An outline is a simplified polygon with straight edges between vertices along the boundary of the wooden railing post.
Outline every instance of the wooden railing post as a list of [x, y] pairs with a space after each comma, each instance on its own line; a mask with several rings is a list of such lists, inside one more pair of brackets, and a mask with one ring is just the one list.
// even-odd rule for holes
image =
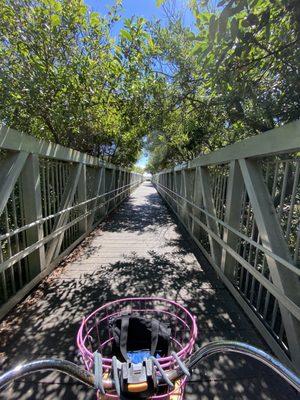
[[[182, 196], [188, 200], [188, 201], [192, 201], [193, 199], [194, 174], [194, 170], [183, 170], [182, 173], [182, 185], [183, 189], [182, 192]], [[184, 201], [183, 210], [183, 219], [185, 223], [188, 230], [192, 230], [192, 218], [190, 217], [190, 213], [192, 213], [193, 207], [186, 201]]]
[[[100, 196], [105, 194], [105, 166], [101, 166], [99, 169], [97, 176], [97, 185], [95, 193], [95, 196]], [[106, 206], [103, 206], [98, 208], [97, 210], [92, 212], [90, 216], [89, 223], [89, 229], [91, 229], [97, 221], [95, 221], [95, 216], [98, 212], [100, 215], [99, 220], [100, 220], [105, 216], [106, 210]], [[97, 206], [102, 203], [105, 203], [105, 196], [103, 196], [98, 199], [94, 201], [90, 208], [94, 208]]]
[[[230, 166], [229, 177], [228, 181], [226, 201], [225, 222], [231, 227], [239, 230], [241, 219], [242, 202], [243, 198], [244, 184], [238, 161], [231, 161]], [[225, 275], [232, 281], [234, 280], [234, 276], [236, 261], [223, 247], [222, 253], [221, 268]], [[224, 242], [228, 244], [232, 248], [236, 251], [240, 238], [229, 230], [224, 227], [223, 238]]]
[[[261, 169], [257, 161], [243, 159], [239, 161], [245, 185], [250, 201], [261, 239], [262, 245], [273, 253], [292, 263], [291, 256], [279, 222], [276, 213], [273, 202], [264, 180]], [[299, 279], [289, 270], [283, 266], [270, 256], [266, 255], [267, 260], [273, 284], [279, 289], [298, 306], [300, 305]], [[284, 307], [280, 304], [281, 314], [289, 346], [291, 357], [296, 366], [300, 369], [300, 322]]]
[[[200, 174], [200, 167], [195, 168], [195, 174], [193, 190], [193, 203], [202, 209], [203, 205], [203, 199], [201, 183]], [[200, 228], [193, 218], [192, 221], [192, 233], [195, 237], [195, 238], [199, 240], [200, 234]], [[194, 207], [193, 206], [192, 212], [193, 216], [199, 218], [197, 219], [201, 219], [202, 214], [201, 211]]]
[[[74, 198], [78, 185], [81, 174], [82, 168], [82, 164], [78, 163], [73, 166], [72, 171], [69, 177], [66, 187], [65, 186], [63, 197], [60, 206], [60, 211], [68, 208], [73, 204]], [[47, 266], [59, 255], [60, 250], [63, 240], [65, 232], [64, 231], [52, 240], [47, 251], [46, 258]], [[54, 231], [64, 226], [67, 222], [70, 213], [69, 211], [63, 213], [56, 218], [54, 225], [53, 231]]]
[[[174, 192], [180, 194], [181, 192], [181, 172], [175, 171], [174, 172]], [[177, 204], [181, 204], [182, 202], [182, 200], [178, 198], [175, 197], [175, 207], [177, 214], [179, 214], [180, 216], [181, 211], [181, 207]]]
[[[39, 162], [38, 155], [29, 155], [21, 174], [21, 185], [22, 201], [24, 217], [24, 223], [27, 224], [39, 220], [43, 217], [42, 212], [41, 188]], [[29, 275], [32, 280], [38, 273], [46, 267], [45, 252], [44, 244], [35, 251], [28, 255]], [[29, 246], [44, 238], [43, 223], [30, 229], [26, 230], [26, 246]], [[27, 197], [30, 192], [30, 201]]]
[[[86, 166], [84, 163], [82, 166], [81, 173], [79, 178], [78, 187], [78, 202], [81, 203], [86, 201], [87, 199], [87, 181], [86, 170]], [[81, 234], [83, 234], [87, 232], [88, 228], [88, 218], [86, 215], [79, 223], [79, 229]], [[80, 210], [79, 208], [81, 214], [85, 214], [87, 211], [87, 204], [85, 205], [80, 207]]]
[[[105, 192], [107, 193], [111, 191], [113, 186], [113, 170], [108, 168], [105, 168]], [[109, 213], [111, 201], [108, 199], [110, 199], [112, 195], [110, 194], [109, 194], [105, 196], [105, 201], [107, 202], [105, 208], [105, 214]]]
[[[204, 209], [214, 217], [216, 217], [216, 212], [213, 200], [209, 171], [207, 167], [200, 167], [199, 172], [200, 170], [200, 180], [202, 189], [203, 199]], [[211, 256], [216, 265], [220, 266], [221, 256], [221, 248], [219, 244], [215, 242], [211, 235], [209, 235], [209, 239], [211, 254]], [[219, 230], [217, 222], [213, 218], [206, 216], [207, 225], [215, 234], [219, 236]]]

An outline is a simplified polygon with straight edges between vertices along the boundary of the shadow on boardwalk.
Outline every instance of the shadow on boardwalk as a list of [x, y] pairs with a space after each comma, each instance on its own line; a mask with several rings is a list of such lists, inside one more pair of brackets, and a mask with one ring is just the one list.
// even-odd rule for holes
[[[0, 334], [1, 346], [1, 367], [6, 369], [21, 361], [45, 357], [58, 357], [81, 363], [76, 350], [75, 338], [82, 317], [108, 301], [122, 297], [155, 295], [172, 299], [184, 303], [197, 317], [199, 329], [199, 345], [215, 339], [232, 339], [248, 341], [261, 347], [265, 346], [258, 337], [253, 328], [205, 260], [177, 225], [151, 186], [144, 185], [99, 229], [70, 256], [67, 263], [42, 282], [37, 289], [2, 322]], [[222, 355], [204, 363], [195, 373], [187, 390], [185, 399], [296, 399], [295, 393], [264, 367], [259, 367], [255, 361], [248, 363], [242, 357]], [[53, 373], [49, 375], [36, 375], [17, 382], [6, 391], [3, 398], [18, 399], [95, 399], [95, 393], [66, 377]], [[123, 255], [116, 255], [115, 242], [124, 240]]]

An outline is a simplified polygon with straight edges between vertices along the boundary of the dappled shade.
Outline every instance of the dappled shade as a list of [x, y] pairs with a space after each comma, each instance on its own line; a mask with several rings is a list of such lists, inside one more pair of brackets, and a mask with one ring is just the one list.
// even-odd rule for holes
[[[190, 240], [184, 230], [179, 226], [150, 183], [144, 183], [133, 195], [77, 248], [58, 269], [42, 282], [32, 294], [11, 313], [1, 325], [1, 366], [4, 371], [20, 361], [27, 361], [42, 357], [58, 357], [81, 363], [76, 347], [75, 339], [82, 317], [110, 300], [122, 297], [155, 295], [172, 299], [187, 306], [190, 311], [196, 315], [199, 329], [198, 345], [217, 339], [235, 339], [245, 341], [260, 347], [265, 347], [255, 330], [205, 259]], [[205, 399], [260, 398], [269, 399], [296, 398], [296, 393], [265, 368], [238, 355], [222, 355], [205, 362], [195, 372], [186, 392], [186, 399]], [[29, 377], [16, 383], [6, 392], [10, 399], [95, 399], [94, 392], [64, 376], [53, 373]]]

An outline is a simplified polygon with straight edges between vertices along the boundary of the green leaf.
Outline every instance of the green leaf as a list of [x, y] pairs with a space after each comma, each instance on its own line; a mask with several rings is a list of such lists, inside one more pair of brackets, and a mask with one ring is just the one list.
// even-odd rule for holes
[[132, 40], [132, 36], [129, 31], [125, 30], [126, 29], [121, 29], [120, 33], [121, 37], [130, 41]]
[[51, 22], [51, 25], [54, 27], [56, 27], [60, 25], [61, 21], [61, 19], [59, 15], [55, 14], [53, 14], [53, 16], [52, 14], [50, 18]]
[[190, 53], [190, 55], [199, 55], [203, 51], [205, 47], [205, 43], [204, 42], [200, 42], [196, 44]]
[[96, 12], [91, 12], [90, 17], [90, 23], [91, 27], [96, 28], [99, 24], [99, 14]]
[[156, 6], [159, 7], [164, 4], [166, 0], [156, 0]]

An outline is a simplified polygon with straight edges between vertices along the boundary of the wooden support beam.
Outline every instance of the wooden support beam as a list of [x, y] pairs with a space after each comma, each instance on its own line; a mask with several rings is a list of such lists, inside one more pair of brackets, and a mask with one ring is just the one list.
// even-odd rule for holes
[[[64, 192], [59, 210], [66, 209], [72, 205], [77, 188], [82, 169], [82, 164], [76, 164], [73, 169], [70, 175]], [[46, 255], [46, 262], [48, 266], [55, 258], [59, 254], [65, 232], [64, 232], [58, 236], [59, 237], [54, 238], [50, 245]], [[70, 213], [66, 212], [58, 216], [54, 224], [53, 232], [66, 224]]]
[[[192, 202], [193, 200], [194, 191], [193, 190], [194, 186], [195, 170], [183, 170], [182, 173], [182, 196], [188, 200], [188, 201]], [[184, 201], [184, 205], [182, 210], [183, 214], [183, 218], [189, 230], [191, 230], [192, 226], [192, 220], [190, 216], [190, 212], [191, 213], [193, 208], [188, 202]]]
[[[195, 168], [195, 174], [193, 190], [193, 203], [199, 207], [203, 207], [203, 199], [201, 182], [200, 175], [200, 167]], [[200, 229], [199, 225], [195, 223], [194, 219], [192, 217], [192, 225], [191, 230], [193, 235], [199, 240], [200, 234]], [[194, 207], [193, 206], [192, 211], [193, 216], [197, 217], [197, 218], [201, 219], [202, 214], [200, 210], [196, 210], [198, 209]]]
[[[181, 192], [181, 174], [180, 170], [179, 172], [174, 171], [174, 192], [180, 194]], [[176, 211], [180, 216], [181, 211], [180, 207], [175, 203], [176, 205]], [[178, 203], [181, 204], [181, 200], [179, 198]]]
[[[271, 196], [265, 183], [261, 169], [257, 161], [243, 159], [239, 161], [246, 189], [247, 190], [261, 239], [262, 245], [272, 252], [292, 263], [292, 259], [277, 216]], [[270, 256], [266, 255], [267, 260], [273, 284], [297, 305], [300, 306], [300, 286], [298, 278], [290, 271], [284, 267]], [[291, 357], [297, 368], [300, 369], [300, 322], [280, 303], [280, 309], [289, 347]]]
[[[212, 195], [210, 177], [209, 172], [207, 167], [200, 167], [199, 172], [200, 170], [200, 180], [202, 189], [203, 201], [204, 209], [209, 213], [216, 217], [216, 212], [214, 204]], [[209, 235], [209, 240], [212, 258], [214, 262], [218, 265], [220, 265], [221, 257], [221, 248], [219, 244], [213, 239], [211, 235]], [[220, 236], [217, 222], [212, 218], [206, 216], [207, 225], [216, 235]]]
[[[238, 161], [231, 161], [229, 175], [227, 190], [225, 220], [223, 221], [233, 228], [239, 231], [241, 220], [242, 202], [243, 198], [244, 186], [243, 178], [241, 172]], [[234, 258], [228, 254], [224, 247], [222, 251], [221, 268], [230, 281], [233, 281], [236, 262]], [[223, 238], [224, 242], [228, 244], [231, 248], [236, 249], [240, 239], [237, 235], [225, 228], [224, 227]]]
[[[100, 168], [97, 174], [96, 189], [94, 196], [99, 196], [105, 193], [105, 167], [100, 167]], [[105, 209], [106, 208], [102, 207], [96, 211], [92, 212], [90, 216], [88, 218], [88, 228], [92, 228], [97, 221], [95, 221], [95, 215], [99, 213], [101, 214], [100, 218], [99, 218], [101, 221], [101, 217], [105, 215]], [[105, 197], [103, 196], [97, 200], [93, 201], [90, 206], [93, 210], [98, 204], [106, 202], [105, 201]]]
[[113, 192], [108, 195], [109, 200], [110, 199], [111, 199], [108, 203], [108, 208], [107, 212], [108, 212], [114, 208], [115, 201], [113, 198], [115, 194], [114, 190], [116, 185], [116, 175], [115, 170], [111, 170], [111, 174], [110, 178], [111, 178], [109, 183], [110, 183], [108, 192]]
[[1, 161], [0, 166], [0, 215], [2, 214], [9, 198], [12, 192], [28, 157], [28, 152], [18, 152], [10, 155], [8, 157]]
[[[32, 154], [29, 155], [21, 175], [21, 184], [22, 202], [24, 213], [24, 223], [27, 224], [39, 220], [43, 217], [42, 212], [41, 187], [39, 161], [38, 156]], [[28, 256], [29, 274], [32, 280], [38, 273], [44, 269], [46, 265], [44, 244]], [[43, 225], [38, 225], [26, 230], [26, 247], [30, 246], [38, 241], [43, 239], [44, 235]], [[28, 198], [28, 193], [30, 193], [30, 202]]]
[[[81, 172], [78, 183], [78, 202], [81, 203], [86, 201], [87, 199], [87, 168], [85, 164], [82, 167]], [[79, 228], [80, 234], [84, 234], [88, 229], [88, 217], [84, 217], [79, 223]], [[87, 204], [83, 205], [85, 206], [80, 207], [80, 213], [84, 215], [87, 211]]]

